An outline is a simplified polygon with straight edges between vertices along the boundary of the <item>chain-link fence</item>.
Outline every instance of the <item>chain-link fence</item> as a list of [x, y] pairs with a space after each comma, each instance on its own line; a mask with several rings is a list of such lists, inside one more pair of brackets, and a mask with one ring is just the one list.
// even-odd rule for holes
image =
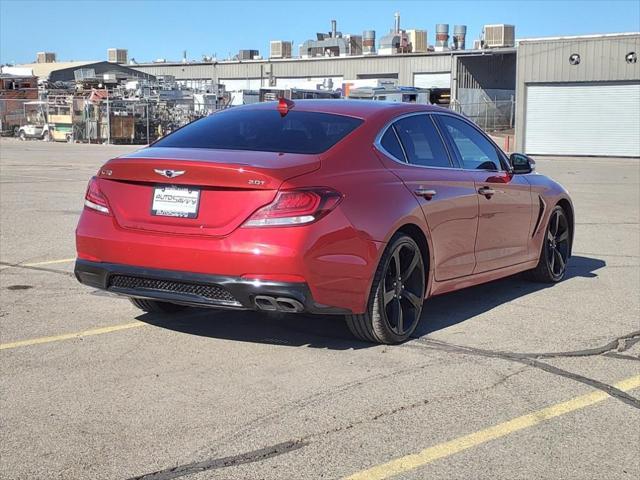
[[473, 121], [485, 131], [501, 131], [513, 129], [515, 120], [515, 98], [507, 100], [491, 100], [485, 99], [475, 102], [462, 102], [455, 100], [451, 103], [450, 108], [455, 111], [464, 115]]

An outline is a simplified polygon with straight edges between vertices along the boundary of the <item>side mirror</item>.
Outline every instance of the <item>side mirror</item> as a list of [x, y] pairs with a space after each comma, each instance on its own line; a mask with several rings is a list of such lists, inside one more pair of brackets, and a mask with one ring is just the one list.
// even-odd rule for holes
[[527, 174], [533, 172], [535, 169], [535, 161], [531, 158], [524, 154], [518, 153], [514, 153], [510, 155], [509, 160], [514, 174]]

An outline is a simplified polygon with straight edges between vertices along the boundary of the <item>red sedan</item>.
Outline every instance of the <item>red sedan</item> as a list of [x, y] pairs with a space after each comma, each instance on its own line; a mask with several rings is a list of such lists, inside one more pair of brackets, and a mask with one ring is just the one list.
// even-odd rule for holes
[[393, 344], [406, 340], [417, 327], [425, 298], [526, 271], [537, 281], [559, 282], [565, 274], [573, 240], [574, 212], [568, 192], [555, 181], [534, 172], [534, 161], [522, 154], [505, 155], [489, 137], [464, 117], [442, 108], [409, 104], [359, 101], [318, 100], [284, 101], [229, 109], [191, 123], [142, 150], [108, 161], [89, 182], [77, 233], [76, 277], [84, 284], [130, 297], [135, 306], [149, 312], [177, 312], [186, 306], [345, 315], [350, 330], [362, 340]]

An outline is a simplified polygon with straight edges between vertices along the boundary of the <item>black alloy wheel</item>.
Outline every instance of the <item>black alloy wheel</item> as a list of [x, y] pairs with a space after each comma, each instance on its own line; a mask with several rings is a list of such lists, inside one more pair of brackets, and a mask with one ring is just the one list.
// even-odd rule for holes
[[425, 280], [424, 265], [422, 261], [421, 254], [415, 242], [407, 242], [397, 245], [388, 261], [380, 294], [384, 310], [383, 315], [389, 328], [400, 337], [408, 336], [415, 330], [422, 308]]
[[407, 340], [417, 327], [421, 315], [426, 286], [426, 270], [422, 252], [414, 239], [399, 232], [390, 240], [376, 270], [366, 312], [362, 314], [346, 315], [347, 324], [352, 333], [359, 339], [375, 343], [396, 344]]
[[565, 212], [561, 206], [556, 206], [551, 212], [545, 235], [544, 241], [539, 262], [536, 268], [530, 271], [530, 276], [532, 280], [549, 283], [559, 282], [565, 275], [570, 252], [570, 226], [568, 218]]
[[565, 274], [569, 250], [569, 226], [567, 218], [562, 208], [553, 210], [550, 218], [545, 245], [547, 249], [547, 260], [551, 274], [560, 280]]

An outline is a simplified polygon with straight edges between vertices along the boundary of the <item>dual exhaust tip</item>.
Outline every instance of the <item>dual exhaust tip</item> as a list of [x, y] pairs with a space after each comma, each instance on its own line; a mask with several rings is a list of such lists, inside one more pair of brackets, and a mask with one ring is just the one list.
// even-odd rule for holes
[[254, 298], [254, 303], [259, 310], [268, 311], [277, 311], [287, 313], [298, 313], [304, 311], [304, 306], [298, 301], [294, 299], [283, 297], [274, 297], [262, 295], [259, 295]]

